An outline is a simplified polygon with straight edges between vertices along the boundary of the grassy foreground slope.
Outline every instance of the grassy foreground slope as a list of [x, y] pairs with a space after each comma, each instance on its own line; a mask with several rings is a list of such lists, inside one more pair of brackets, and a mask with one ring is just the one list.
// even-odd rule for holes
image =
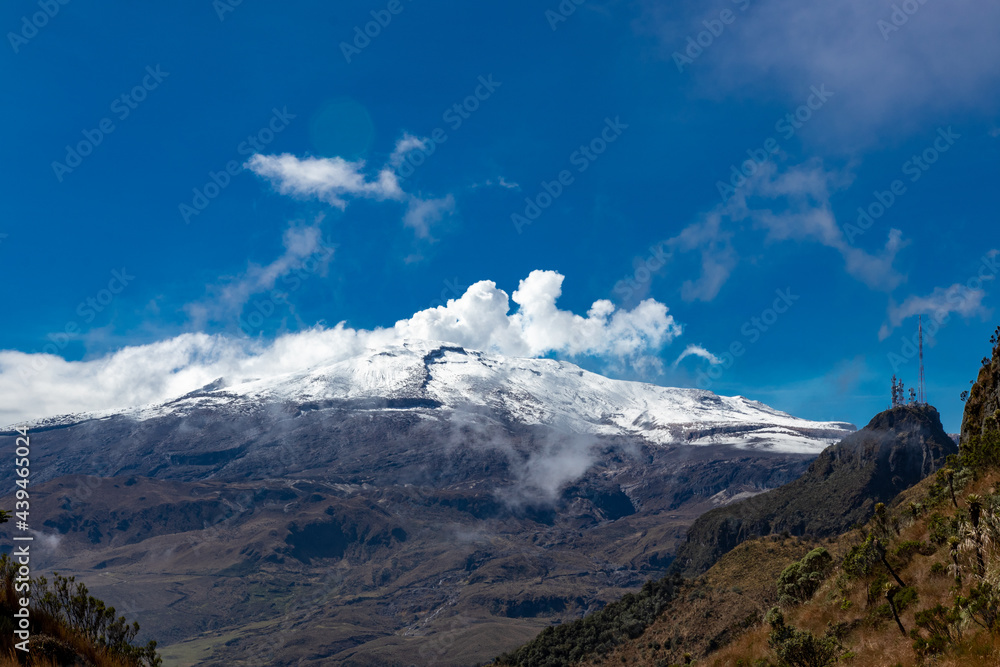
[[[85, 585], [56, 574], [51, 582], [44, 577], [31, 580], [30, 593], [18, 590], [18, 564], [4, 553], [0, 558], [0, 667], [23, 665], [38, 667], [86, 666], [91, 667], [158, 667], [162, 662], [156, 651], [156, 641], [151, 641], [143, 647], [133, 643], [139, 629], [138, 623], [130, 623], [113, 608], [91, 595]], [[15, 614], [22, 609], [19, 601], [23, 598], [29, 598], [29, 637], [25, 652], [14, 645], [23, 640], [14, 633], [20, 626]]]

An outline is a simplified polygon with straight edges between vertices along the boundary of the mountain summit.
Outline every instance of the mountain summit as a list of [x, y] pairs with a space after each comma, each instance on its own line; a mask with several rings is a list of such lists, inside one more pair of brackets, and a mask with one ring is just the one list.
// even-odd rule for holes
[[35, 429], [61, 428], [84, 422], [124, 419], [134, 422], [194, 416], [207, 411], [239, 417], [259, 412], [266, 406], [297, 416], [310, 411], [344, 411], [383, 414], [394, 411], [418, 412], [431, 419], [473, 416], [504, 424], [551, 427], [578, 434], [631, 437], [663, 445], [730, 445], [746, 449], [817, 455], [822, 449], [855, 429], [845, 422], [817, 422], [800, 419], [744, 397], [721, 397], [709, 391], [663, 387], [651, 384], [610, 379], [561, 361], [500, 356], [441, 343], [415, 340], [373, 349], [350, 359], [265, 379], [230, 382], [222, 377], [201, 389], [161, 404], [40, 419], [31, 425]]

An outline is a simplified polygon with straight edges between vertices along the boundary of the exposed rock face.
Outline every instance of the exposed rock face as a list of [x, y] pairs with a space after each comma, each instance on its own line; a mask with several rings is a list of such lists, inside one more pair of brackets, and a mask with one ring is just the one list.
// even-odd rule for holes
[[961, 432], [961, 445], [966, 444], [973, 435], [981, 435], [984, 430], [995, 430], [999, 428], [1000, 418], [1000, 342], [994, 345], [992, 357], [982, 366], [976, 381], [970, 390], [963, 417]]
[[686, 543], [679, 549], [673, 568], [687, 575], [696, 575], [707, 569], [723, 555], [747, 539], [786, 531], [794, 535], [825, 537], [838, 534], [856, 524], [865, 522], [872, 514], [876, 503], [888, 501], [940, 467], [947, 456], [958, 452], [956, 444], [943, 430], [937, 410], [930, 406], [903, 406], [880, 413], [863, 429], [825, 450], [799, 479], [787, 485], [706, 513], [695, 522], [688, 532]]

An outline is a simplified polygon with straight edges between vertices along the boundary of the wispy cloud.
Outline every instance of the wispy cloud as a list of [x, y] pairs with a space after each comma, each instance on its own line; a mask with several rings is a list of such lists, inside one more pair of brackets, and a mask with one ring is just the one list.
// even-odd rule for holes
[[265, 265], [249, 263], [247, 269], [240, 275], [226, 279], [217, 284], [207, 286], [207, 297], [201, 301], [187, 305], [185, 309], [194, 328], [202, 328], [209, 322], [236, 318], [253, 295], [273, 289], [279, 280], [293, 272], [301, 270], [307, 260], [314, 259], [316, 265], [312, 271], [322, 275], [334, 254], [332, 247], [322, 244], [321, 217], [312, 225], [307, 226], [292, 224], [285, 230], [283, 237], [284, 252], [276, 259]]
[[683, 360], [691, 356], [697, 356], [707, 361], [713, 365], [717, 365], [723, 363], [722, 359], [713, 354], [701, 345], [692, 344], [687, 346], [683, 352], [678, 357], [673, 364], [673, 368], [677, 369]]
[[672, 251], [699, 252], [701, 256], [701, 274], [697, 279], [685, 281], [682, 286], [682, 298], [687, 301], [710, 301], [716, 297], [738, 263], [739, 256], [734, 244], [737, 230], [748, 222], [756, 229], [766, 231], [766, 242], [794, 241], [819, 243], [840, 253], [847, 273], [873, 290], [891, 291], [905, 279], [894, 268], [895, 257], [906, 244], [899, 230], [890, 229], [885, 247], [876, 255], [849, 244], [832, 211], [830, 200], [832, 191], [843, 187], [851, 181], [846, 173], [825, 170], [816, 160], [781, 170], [773, 162], [766, 162], [728, 202], [716, 206], [664, 244]]
[[394, 167], [398, 167], [403, 164], [408, 153], [415, 150], [425, 150], [427, 145], [428, 140], [411, 135], [407, 133], [398, 141], [389, 159], [389, 164]]
[[429, 199], [411, 198], [404, 219], [404, 224], [412, 228], [418, 237], [425, 238], [429, 237], [431, 226], [453, 211], [455, 207], [455, 202], [452, 194], [440, 199]]
[[[794, 102], [811, 85], [822, 82], [838, 92], [837, 111], [813, 122], [810, 126], [824, 133], [832, 145], [849, 150], [859, 144], [878, 141], [887, 134], [905, 133], [939, 117], [948, 118], [958, 111], [975, 110], [992, 113], [1000, 101], [1000, 44], [995, 29], [1000, 23], [1000, 3], [963, 0], [899, 3], [848, 0], [832, 3], [812, 3], [793, 0], [749, 3], [725, 35], [710, 46], [690, 71], [707, 93], [758, 93], [772, 99], [776, 88]], [[696, 14], [666, 8], [662, 3], [644, 0], [651, 20], [643, 22], [659, 32], [667, 59], [675, 50], [683, 49], [685, 37], [711, 11], [693, 3], [679, 3], [699, 7]]]
[[939, 321], [952, 313], [967, 317], [979, 315], [986, 316], [989, 311], [981, 304], [985, 296], [985, 290], [973, 288], [957, 283], [947, 288], [936, 287], [928, 296], [910, 296], [900, 305], [891, 302], [888, 311], [888, 321], [882, 325], [879, 334], [879, 340], [884, 340], [908, 318], [918, 315], [932, 316]]
[[508, 181], [502, 176], [495, 178], [489, 178], [482, 182], [475, 183], [470, 187], [474, 189], [482, 187], [497, 187], [514, 190], [520, 190], [521, 186], [517, 183]]

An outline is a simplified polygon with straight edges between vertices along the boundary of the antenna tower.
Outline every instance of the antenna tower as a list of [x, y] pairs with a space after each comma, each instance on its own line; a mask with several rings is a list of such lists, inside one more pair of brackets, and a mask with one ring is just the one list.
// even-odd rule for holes
[[926, 404], [925, 380], [924, 371], [923, 341], [922, 324], [922, 314], [918, 319], [919, 353], [919, 371], [918, 394], [917, 401], [921, 404]]

